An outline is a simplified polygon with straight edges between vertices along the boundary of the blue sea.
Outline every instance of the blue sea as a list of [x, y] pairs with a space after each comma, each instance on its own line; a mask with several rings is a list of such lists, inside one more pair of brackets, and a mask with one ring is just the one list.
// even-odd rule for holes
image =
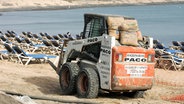
[[157, 39], [164, 43], [167, 46], [171, 45], [171, 42], [174, 40], [180, 41], [184, 41], [184, 4], [169, 4], [165, 5], [149, 5], [127, 6], [98, 7], [88, 8], [71, 9], [63, 10], [55, 10], [33, 11], [23, 11], [5, 12], [1, 12], [2, 16], [0, 16], [0, 30], [4, 32], [7, 30], [12, 30], [18, 33], [20, 35], [22, 31], [36, 33], [45, 32], [51, 35], [55, 35], [61, 33], [71, 32], [73, 35], [78, 34], [83, 31], [84, 22], [83, 19], [83, 14], [86, 13], [94, 13], [111, 14], [129, 16], [136, 18], [138, 21], [140, 29], [144, 35], [152, 36], [155, 39]]

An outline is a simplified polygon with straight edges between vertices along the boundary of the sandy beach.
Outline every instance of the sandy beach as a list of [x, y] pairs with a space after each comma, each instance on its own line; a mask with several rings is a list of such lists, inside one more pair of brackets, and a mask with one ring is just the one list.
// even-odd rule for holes
[[30, 0], [32, 1], [24, 0], [0, 0], [0, 11], [9, 11], [26, 10], [47, 10], [64, 9], [77, 8], [84, 7], [101, 6], [105, 6], [122, 5], [137, 5], [154, 4], [158, 4], [175, 3], [179, 3], [184, 2], [184, 0], [92, 0], [94, 1], [86, 0]]
[[[90, 103], [111, 104], [156, 104], [154, 103], [161, 104], [177, 104], [184, 103], [184, 79], [184, 71], [179, 71], [167, 70], [155, 68], [155, 82], [152, 89], [146, 91], [143, 98], [134, 98], [136, 99], [126, 97], [118, 94], [117, 95], [113, 95], [105, 93], [100, 93], [98, 98], [92, 99], [83, 99], [79, 98], [75, 95], [62, 95], [60, 90], [59, 79], [58, 75], [56, 73], [48, 63], [31, 63], [27, 66], [17, 63], [6, 60], [0, 60], [0, 104], [26, 104], [28, 103], [23, 103], [19, 101], [17, 97], [20, 97], [20, 94], [25, 95], [30, 97], [33, 103], [30, 104], [61, 104], [70, 103], [74, 104], [81, 103], [86, 103], [86, 102]], [[9, 11], [38, 10], [45, 10], [66, 9], [75, 8], [96, 6], [131, 5], [159, 4], [168, 3], [184, 3], [184, 0], [96, 0], [92, 1], [88, 0], [0, 0], [0, 12]], [[0, 50], [6, 50], [1, 47]], [[47, 99], [41, 99], [45, 97]]]
[[[155, 78], [155, 83], [152, 89], [145, 92], [144, 98], [141, 98], [133, 99], [118, 95], [111, 95], [103, 93], [100, 93], [98, 98], [92, 99], [81, 99], [76, 97], [78, 96], [74, 95], [62, 95], [60, 91], [60, 87], [58, 77], [54, 70], [50, 67], [48, 63], [38, 64], [40, 63], [32, 63], [27, 66], [5, 60], [0, 60], [0, 91], [4, 91], [4, 92], [8, 91], [11, 92], [18, 93], [29, 96], [46, 97], [52, 99], [58, 99], [63, 102], [45, 100], [37, 99], [32, 99], [35, 103], [40, 104], [61, 104], [65, 102], [66, 103], [65, 101], [72, 102], [89, 102], [105, 104], [117, 104], [121, 103], [132, 104], [156, 104], [154, 103], [161, 104], [178, 104], [182, 102], [171, 102], [166, 100], [175, 96], [176, 96], [184, 93], [184, 75], [183, 77], [184, 72], [163, 70], [164, 69], [156, 69]], [[7, 103], [12, 100], [9, 97], [5, 98], [0, 97], [0, 104], [5, 99]], [[17, 104], [15, 99], [15, 101], [11, 104]], [[14, 95], [13, 98], [15, 97]]]
[[[155, 76], [154, 83], [152, 89], [145, 91], [144, 98], [130, 98], [122, 95], [121, 93], [117, 94], [110, 94], [106, 92], [100, 92], [97, 98], [91, 99], [86, 99], [78, 98], [76, 94], [74, 95], [62, 95], [59, 83], [59, 77], [54, 70], [47, 62], [41, 63], [36, 61], [32, 61], [27, 65], [23, 65], [14, 60], [11, 61], [4, 57], [4, 60], [0, 60], [0, 104], [66, 104], [64, 103], [71, 104], [69, 103], [75, 104], [82, 103], [89, 104], [93, 103], [102, 104], [156, 104], [154, 103], [161, 104], [178, 104], [183, 103], [184, 99], [184, 70], [179, 71], [171, 70], [166, 70], [158, 68], [155, 68]], [[1, 44], [0, 51], [5, 50]], [[27, 97], [31, 100], [26, 99], [22, 100], [24, 96]], [[52, 61], [56, 61], [53, 58]], [[29, 100], [32, 103], [28, 103]]]
[[[5, 56], [4, 60], [0, 60], [0, 104], [66, 104], [64, 103], [71, 104], [69, 103], [75, 104], [82, 103], [89, 104], [93, 103], [102, 104], [156, 104], [154, 103], [161, 104], [178, 104], [183, 103], [184, 99], [184, 72], [183, 70], [179, 71], [159, 69], [160, 68], [155, 68], [155, 79], [152, 89], [145, 91], [144, 98], [130, 98], [122, 95], [121, 93], [117, 94], [110, 94], [106, 92], [100, 92], [97, 98], [91, 99], [86, 99], [78, 98], [76, 94], [74, 95], [62, 95], [59, 83], [59, 77], [54, 70], [47, 62], [31, 61], [28, 65], [24, 65], [17, 63], [16, 59], [12, 60], [8, 60]], [[24, 103], [28, 101], [28, 99], [22, 100], [22, 97], [28, 97], [32, 103]], [[1, 43], [0, 50], [6, 50]], [[56, 61], [53, 58], [52, 61]], [[25, 102], [19, 102], [23, 100]]]

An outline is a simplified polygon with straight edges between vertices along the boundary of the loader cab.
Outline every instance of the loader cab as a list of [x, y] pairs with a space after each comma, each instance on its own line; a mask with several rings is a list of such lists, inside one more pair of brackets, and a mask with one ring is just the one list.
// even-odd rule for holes
[[84, 28], [82, 36], [83, 39], [88, 38], [96, 37], [101, 36], [103, 36], [101, 35], [105, 33], [107, 34], [106, 24], [105, 17], [100, 15], [92, 14], [85, 14], [84, 17]]
[[[81, 35], [82, 35], [82, 39], [88, 39], [92, 38], [93, 41], [93, 37], [98, 37], [103, 35], [104, 34], [108, 34], [112, 31], [109, 31], [108, 27], [108, 23], [107, 19], [110, 17], [120, 18], [119, 17], [119, 16], [106, 15], [96, 14], [84, 14], [84, 29]], [[101, 48], [101, 42], [97, 43], [91, 44], [90, 45], [84, 46], [82, 50], [94, 56], [95, 58], [99, 59]], [[123, 21], [116, 21], [121, 23]], [[115, 33], [119, 34], [116, 32], [115, 32]], [[115, 31], [114, 29], [113, 31]]]
[[[103, 15], [91, 14], [84, 14], [84, 29], [82, 33], [82, 38], [85, 39], [96, 37], [102, 36], [105, 32], [107, 34], [106, 24], [105, 17]], [[99, 42], [97, 43], [92, 44], [85, 46], [84, 46], [82, 50], [88, 53], [93, 56], [98, 60], [100, 55], [101, 46], [101, 42]]]

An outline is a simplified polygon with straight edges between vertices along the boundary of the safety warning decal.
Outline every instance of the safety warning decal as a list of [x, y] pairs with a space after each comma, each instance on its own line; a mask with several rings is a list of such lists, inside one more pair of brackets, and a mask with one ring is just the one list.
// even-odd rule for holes
[[140, 77], [144, 74], [145, 74], [146, 69], [147, 71], [147, 66], [140, 65], [142, 66], [136, 65], [125, 65], [125, 70], [127, 70], [127, 74], [130, 74], [131, 77]]

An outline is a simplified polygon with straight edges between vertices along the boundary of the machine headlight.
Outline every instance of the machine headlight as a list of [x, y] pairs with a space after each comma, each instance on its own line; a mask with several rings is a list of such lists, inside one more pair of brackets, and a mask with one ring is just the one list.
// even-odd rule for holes
[[121, 62], [123, 61], [123, 55], [121, 53], [117, 53], [116, 56], [116, 61]]
[[152, 54], [149, 54], [148, 57], [147, 61], [150, 62], [154, 62], [155, 58], [156, 57]]

